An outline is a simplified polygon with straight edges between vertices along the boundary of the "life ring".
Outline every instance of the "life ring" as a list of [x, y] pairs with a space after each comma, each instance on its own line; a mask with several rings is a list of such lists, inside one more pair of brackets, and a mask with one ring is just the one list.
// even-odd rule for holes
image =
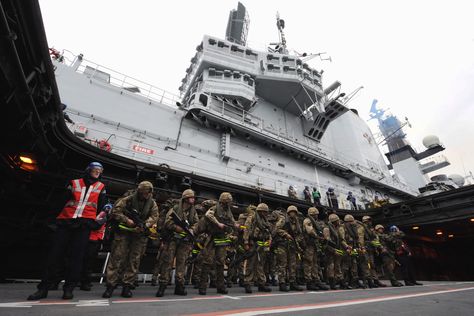
[[110, 152], [111, 151], [112, 147], [108, 141], [104, 139], [103, 139], [98, 142], [98, 147], [103, 150], [107, 152]]

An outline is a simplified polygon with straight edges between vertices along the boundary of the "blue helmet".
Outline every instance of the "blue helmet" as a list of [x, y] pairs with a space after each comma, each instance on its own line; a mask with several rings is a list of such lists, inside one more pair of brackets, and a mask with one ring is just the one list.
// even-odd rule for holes
[[91, 169], [96, 168], [101, 168], [102, 170], [104, 169], [102, 164], [98, 162], [92, 162], [87, 166], [86, 171], [87, 172], [89, 172]]
[[389, 228], [390, 232], [395, 232], [399, 231], [398, 227], [394, 225], [393, 225]]

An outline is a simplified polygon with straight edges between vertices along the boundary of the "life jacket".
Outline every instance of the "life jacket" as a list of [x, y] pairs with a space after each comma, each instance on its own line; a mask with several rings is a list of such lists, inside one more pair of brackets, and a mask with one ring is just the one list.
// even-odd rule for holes
[[67, 202], [60, 214], [58, 215], [57, 219], [65, 219], [86, 218], [95, 220], [96, 219], [99, 196], [101, 192], [105, 185], [99, 181], [96, 182], [90, 185], [89, 190], [87, 190], [87, 186], [82, 178], [71, 181], [71, 187], [73, 198]]
[[100, 241], [104, 239], [105, 232], [106, 228], [106, 224], [103, 224], [99, 229], [91, 231], [89, 236], [89, 240], [94, 241]]

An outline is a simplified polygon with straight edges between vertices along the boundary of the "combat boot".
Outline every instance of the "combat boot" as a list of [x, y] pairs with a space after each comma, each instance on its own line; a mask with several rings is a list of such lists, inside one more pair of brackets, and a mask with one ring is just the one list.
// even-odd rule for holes
[[176, 295], [186, 296], [187, 294], [187, 290], [186, 292], [185, 288], [183, 284], [176, 284], [175, 290], [174, 293]]
[[265, 285], [259, 285], [258, 287], [258, 291], [261, 292], [271, 292], [272, 290], [272, 289]]
[[131, 289], [129, 285], [124, 285], [122, 289], [121, 296], [125, 298], [131, 298], [133, 295], [131, 291]]
[[245, 293], [250, 294], [253, 292], [252, 289], [251, 285], [247, 284], [245, 286], [244, 285]]
[[290, 291], [303, 291], [303, 288], [302, 288], [297, 284], [293, 282], [291, 283], [290, 284]]
[[73, 291], [74, 287], [64, 287], [63, 290], [63, 294], [62, 299], [67, 300], [69, 300], [73, 298]]
[[273, 276], [271, 281], [271, 285], [273, 286], [277, 286], [278, 284], [278, 283], [275, 277]]
[[27, 297], [27, 300], [32, 301], [38, 300], [40, 299], [47, 298], [48, 294], [48, 289], [42, 288], [43, 289], [39, 289], [34, 293], [32, 294]]
[[226, 295], [227, 293], [228, 295], [228, 290], [224, 287], [221, 287], [217, 288], [217, 293]]
[[285, 283], [280, 283], [279, 286], [279, 291], [284, 292], [289, 292], [289, 290]]
[[307, 282], [306, 285], [306, 289], [309, 291], [313, 291], [319, 289], [317, 288], [316, 288], [312, 282]]
[[335, 279], [333, 278], [328, 278], [329, 283], [331, 291], [332, 290], [337, 290], [336, 283], [335, 284]]
[[329, 287], [321, 282], [322, 281], [315, 281], [314, 284], [314, 288], [317, 290], [325, 290], [323, 291], [329, 290]]
[[340, 289], [350, 290], [353, 289], [348, 283], [343, 280], [341, 280], [339, 284], [340, 285]]
[[107, 285], [106, 289], [102, 295], [103, 298], [110, 298], [112, 295], [115, 288], [114, 286]]
[[159, 286], [159, 288], [157, 292], [156, 293], [156, 297], [163, 297], [166, 289], [167, 285], [166, 283], [160, 283]]
[[374, 281], [374, 285], [375, 284], [379, 287], [386, 287], [387, 285], [383, 283], [379, 280], [378, 279]]
[[358, 287], [363, 289], [367, 289], [368, 285], [367, 287], [367, 280], [363, 279], [364, 280], [359, 280], [358, 283]]
[[390, 280], [392, 286], [395, 287], [400, 287], [404, 285], [395, 279], [391, 279], [393, 280]]
[[198, 293], [200, 295], [206, 295], [206, 288], [199, 288]]
[[372, 279], [368, 279], [368, 287], [371, 288], [378, 288], [378, 285], [375, 283], [374, 282]]
[[413, 284], [418, 286], [422, 286], [423, 284], [419, 282], [415, 281], [414, 280]]
[[405, 282], [404, 280], [405, 286], [414, 286], [415, 284], [409, 281], [405, 280]]

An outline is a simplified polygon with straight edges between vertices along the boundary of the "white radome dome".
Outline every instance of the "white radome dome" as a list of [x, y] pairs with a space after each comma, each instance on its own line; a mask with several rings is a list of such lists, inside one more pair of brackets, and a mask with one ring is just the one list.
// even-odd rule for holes
[[427, 148], [431, 148], [436, 146], [439, 145], [440, 145], [440, 141], [438, 137], [434, 135], [429, 135], [425, 137], [424, 137], [422, 141], [423, 145]]
[[465, 181], [464, 177], [458, 174], [452, 174], [448, 176], [454, 183], [460, 187], [464, 185]]

